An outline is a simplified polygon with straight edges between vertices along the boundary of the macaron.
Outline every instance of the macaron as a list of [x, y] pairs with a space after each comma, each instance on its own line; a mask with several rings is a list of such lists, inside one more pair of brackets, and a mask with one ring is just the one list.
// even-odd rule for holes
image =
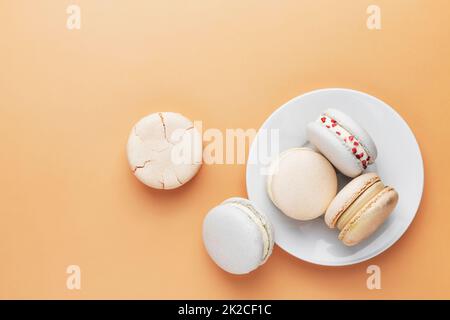
[[283, 152], [275, 159], [272, 162], [269, 169], [269, 175], [267, 181], [267, 191], [270, 198], [275, 206], [286, 215], [294, 219], [304, 221], [313, 219], [323, 214], [330, 203], [337, 193], [337, 178], [335, 170], [328, 160], [320, 154], [308, 148], [292, 148]]
[[202, 141], [200, 133], [194, 126], [191, 120], [178, 113], [170, 112], [158, 112], [149, 115], [143, 118], [136, 123], [130, 133], [127, 146], [127, 151], [128, 161], [132, 171], [137, 178], [146, 185], [158, 189], [173, 189], [182, 186], [194, 177], [200, 168], [202, 160]]
[[203, 223], [203, 239], [204, 245], [209, 255], [218, 266], [227, 272], [234, 274], [246, 274], [256, 269], [267, 261], [268, 257], [271, 255], [274, 243], [274, 236], [272, 227], [270, 223], [266, 218], [249, 200], [241, 198], [231, 198], [210, 210], [206, 216]]
[[374, 173], [366, 173], [354, 179], [345, 186], [337, 195], [330, 204], [325, 214], [325, 223], [331, 228], [337, 227], [340, 231], [338, 238], [346, 245], [351, 246], [356, 245], [374, 233], [383, 223], [389, 216], [396, 206], [399, 197], [394, 188], [384, 185], [379, 176]]
[[338, 110], [332, 109], [327, 109], [319, 116], [317, 120], [312, 122], [307, 125], [307, 136], [310, 142], [314, 144], [320, 151], [340, 172], [349, 177], [355, 177], [361, 174], [368, 166], [374, 162], [377, 156], [377, 149], [375, 143], [367, 132], [349, 116]]

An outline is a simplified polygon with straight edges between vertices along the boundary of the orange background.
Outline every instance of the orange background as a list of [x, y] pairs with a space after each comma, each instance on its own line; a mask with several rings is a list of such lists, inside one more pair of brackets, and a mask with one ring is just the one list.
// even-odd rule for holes
[[[0, 165], [2, 169], [0, 191], [0, 298], [417, 298], [450, 298], [450, 196], [447, 143], [450, 130], [447, 120], [450, 98], [450, 2], [446, 0], [355, 0], [229, 1], [208, 0], [134, 1], [108, 0], [48, 1], [0, 0]], [[203, 217], [209, 209], [227, 197], [245, 195], [245, 165], [205, 165], [194, 180], [182, 188], [172, 191], [155, 191], [138, 182], [128, 168], [125, 147], [130, 129], [139, 118], [155, 111], [178, 111], [195, 120], [202, 120], [204, 128], [258, 128], [273, 110], [294, 96], [322, 87], [347, 87], [367, 92], [384, 100], [394, 107], [411, 126], [421, 146], [425, 168], [425, 191], [418, 215], [402, 239], [386, 252], [371, 260], [354, 266], [334, 268], [317, 266], [297, 260], [277, 247], [266, 265], [249, 275], [235, 276], [224, 273], [212, 263], [201, 244], [201, 227]], [[375, 263], [382, 268], [382, 290], [367, 290], [366, 267]], [[382, 9], [382, 31], [368, 30], [366, 8], [374, 2]], [[68, 30], [66, 8], [71, 2], [81, 5], [82, 30]], [[71, 264], [81, 266], [81, 291], [66, 289], [66, 267]]]

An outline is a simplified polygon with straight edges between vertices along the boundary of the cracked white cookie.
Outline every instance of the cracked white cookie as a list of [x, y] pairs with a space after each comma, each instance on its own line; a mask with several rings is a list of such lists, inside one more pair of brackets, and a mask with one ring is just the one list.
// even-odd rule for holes
[[195, 176], [201, 166], [202, 158], [202, 142], [201, 135], [190, 120], [178, 113], [168, 112], [159, 112], [148, 115], [135, 124], [131, 132], [128, 140], [127, 149], [128, 160], [131, 168], [136, 177], [142, 182], [148, 186], [158, 189], [173, 189], [183, 185]]

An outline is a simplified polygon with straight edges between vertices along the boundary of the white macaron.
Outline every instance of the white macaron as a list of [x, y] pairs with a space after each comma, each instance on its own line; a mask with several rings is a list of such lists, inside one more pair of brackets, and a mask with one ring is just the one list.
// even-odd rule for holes
[[257, 210], [249, 200], [241, 198], [231, 198], [210, 210], [206, 216], [203, 223], [203, 241], [208, 254], [219, 267], [228, 272], [234, 274], [245, 274], [254, 270], [266, 262], [272, 251], [274, 243], [274, 237], [273, 230], [270, 223], [261, 212]]
[[377, 149], [375, 144], [369, 134], [357, 123], [350, 117], [339, 110], [331, 109], [326, 109], [319, 117], [316, 121], [312, 122], [307, 125], [307, 135], [310, 142], [316, 146], [325, 157], [341, 172], [345, 175], [351, 177], [355, 177], [361, 174], [368, 166], [374, 162], [377, 156]]
[[179, 113], [167, 112], [159, 112], [148, 115], [135, 124], [129, 136], [127, 147], [127, 152], [129, 164], [136, 177], [142, 182], [148, 186], [158, 189], [173, 189], [183, 185], [195, 176], [201, 166], [202, 158], [202, 140], [200, 134], [191, 121]]
[[267, 180], [267, 188], [268, 194], [274, 205], [286, 215], [294, 219], [305, 221], [313, 219], [323, 214], [331, 201], [335, 197], [337, 190], [337, 177], [334, 168], [324, 156], [308, 148], [291, 148], [281, 153], [277, 158], [272, 161], [270, 168], [270, 173]]

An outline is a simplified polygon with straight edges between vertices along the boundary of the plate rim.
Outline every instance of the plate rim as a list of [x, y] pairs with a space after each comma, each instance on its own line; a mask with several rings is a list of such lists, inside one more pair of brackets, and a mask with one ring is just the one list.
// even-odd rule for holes
[[[272, 112], [264, 121], [260, 126], [255, 137], [253, 140], [249, 150], [249, 156], [254, 153], [253, 149], [256, 147], [256, 143], [260, 132], [266, 124], [275, 114], [279, 113], [282, 109], [296, 101], [310, 95], [334, 91], [360, 95], [373, 99], [387, 107], [393, 114], [406, 124], [407, 129], [413, 138], [418, 150], [419, 160], [421, 169], [419, 175], [421, 185], [420, 190], [420, 197], [411, 219], [403, 231], [393, 238], [382, 248], [365, 257], [360, 258], [349, 262], [342, 262], [324, 261], [301, 258], [296, 255], [288, 249], [284, 248], [275, 241], [275, 244], [281, 249], [297, 259], [316, 265], [327, 266], [348, 266], [357, 264], [371, 259], [383, 253], [393, 246], [396, 242], [400, 240], [410, 227], [417, 215], [423, 198], [425, 172], [423, 158], [419, 143], [414, 133], [408, 123], [394, 108], [384, 101], [374, 96], [364, 92], [348, 88], [331, 87], [317, 89], [303, 93], [287, 101]], [[248, 198], [250, 199], [249, 182], [249, 169], [250, 162], [247, 160], [246, 169], [246, 190]]]

